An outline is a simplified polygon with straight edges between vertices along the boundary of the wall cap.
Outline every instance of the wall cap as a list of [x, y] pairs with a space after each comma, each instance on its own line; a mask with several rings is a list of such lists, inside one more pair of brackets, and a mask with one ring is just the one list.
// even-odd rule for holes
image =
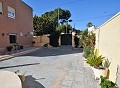
[[98, 29], [106, 24], [117, 17], [118, 16], [120, 15], [120, 12], [119, 12], [113, 16], [105, 22], [100, 26], [99, 25]]

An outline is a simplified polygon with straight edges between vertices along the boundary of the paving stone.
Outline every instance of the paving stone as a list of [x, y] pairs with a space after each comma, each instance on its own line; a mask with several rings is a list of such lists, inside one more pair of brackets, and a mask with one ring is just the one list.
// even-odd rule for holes
[[71, 87], [72, 86], [72, 82], [74, 81], [68, 80], [64, 80], [62, 84], [62, 86], [66, 86]]
[[[17, 57], [7, 60], [0, 62], [0, 67], [7, 67], [9, 68], [4, 68], [1, 70], [8, 70], [14, 72], [17, 70], [20, 70], [20, 72], [25, 73], [26, 79], [25, 83], [24, 88], [99, 88], [98, 86], [98, 82], [94, 79], [94, 75], [91, 68], [89, 67], [84, 66], [84, 61], [82, 57], [82, 53], [81, 50], [77, 49], [70, 49], [64, 48], [66, 49], [56, 48], [43, 48], [45, 49], [41, 49], [32, 53], [27, 54], [22, 56]], [[21, 66], [19, 65], [32, 64], [33, 64], [36, 63], [41, 63], [37, 65], [33, 65]], [[61, 76], [62, 73], [62, 78]], [[56, 87], [53, 86], [55, 85]], [[14, 67], [15, 66], [17, 67]]]
[[77, 81], [84, 81], [84, 75], [82, 74], [77, 74], [79, 75], [75, 75], [74, 80]]
[[[85, 88], [84, 81], [74, 81], [72, 87], [73, 88]], [[91, 88], [91, 87], [90, 86], [90, 88]]]
[[66, 75], [64, 80], [68, 80], [71, 81], [69, 80], [73, 81], [74, 77], [75, 76]]
[[70, 88], [72, 87], [66, 86], [62, 86], [59, 88]]

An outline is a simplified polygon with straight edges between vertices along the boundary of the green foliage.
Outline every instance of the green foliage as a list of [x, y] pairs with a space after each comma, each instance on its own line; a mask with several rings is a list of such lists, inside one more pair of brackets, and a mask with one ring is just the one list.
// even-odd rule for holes
[[101, 79], [100, 88], [118, 88], [117, 84], [112, 82], [112, 81], [109, 80], [102, 76], [100, 77]]
[[22, 45], [20, 45], [20, 49], [23, 49], [24, 46]]
[[34, 31], [34, 35], [41, 35], [39, 34], [41, 30], [40, 25], [40, 18], [39, 17], [35, 15], [33, 18], [33, 23]]
[[64, 33], [66, 33], [66, 26], [67, 28], [67, 33], [69, 33], [69, 30], [73, 30], [72, 29], [71, 25], [67, 24], [60, 24], [62, 25], [57, 25], [59, 26], [55, 29], [58, 31]]
[[10, 51], [14, 48], [12, 46], [8, 46], [7, 49], [7, 51]]
[[79, 36], [77, 34], [74, 36], [75, 46], [77, 48], [79, 44]]
[[[33, 23], [34, 27], [33, 25], [34, 29], [34, 34], [38, 36], [38, 35], [49, 34], [55, 31], [56, 31], [56, 27], [58, 26], [58, 8], [53, 11], [50, 11], [43, 14], [41, 15], [43, 16], [39, 17], [35, 15], [33, 18]], [[60, 8], [59, 9], [59, 19], [63, 19], [68, 20], [71, 16], [71, 15], [69, 10], [64, 10]]]
[[55, 32], [51, 33], [49, 38], [50, 40], [50, 45], [54, 47], [58, 47], [59, 45], [59, 40], [60, 32], [58, 31], [53, 31]]
[[89, 35], [88, 30], [87, 28], [83, 33], [82, 31], [80, 38], [82, 42], [82, 45], [84, 48], [83, 52], [84, 50], [83, 57], [85, 57], [86, 59], [90, 56], [89, 55], [93, 54], [95, 45], [95, 34], [91, 32]]
[[86, 26], [88, 27], [92, 27], [93, 26], [92, 22], [89, 22]]
[[96, 50], [94, 54], [90, 54], [86, 60], [86, 64], [87, 63], [91, 66], [95, 67], [96, 68], [100, 68], [102, 65], [103, 59], [106, 58], [101, 55], [99, 56], [98, 57], [97, 52]]
[[108, 69], [111, 63], [108, 59], [105, 59], [103, 63], [102, 62], [102, 67], [106, 69], [107, 67]]
[[83, 56], [83, 57], [87, 59], [89, 56], [89, 55], [94, 53], [94, 48], [89, 46], [86, 46], [83, 51], [84, 51]]
[[49, 44], [47, 43], [42, 46], [44, 47], [48, 47]]
[[83, 47], [89, 46], [94, 47], [95, 45], [95, 35], [92, 31], [89, 35], [88, 30], [87, 28], [82, 34], [81, 40], [82, 40]]
[[35, 44], [35, 41], [32, 41], [32, 44]]
[[55, 29], [58, 31], [65, 33], [66, 27], [66, 25], [60, 25]]

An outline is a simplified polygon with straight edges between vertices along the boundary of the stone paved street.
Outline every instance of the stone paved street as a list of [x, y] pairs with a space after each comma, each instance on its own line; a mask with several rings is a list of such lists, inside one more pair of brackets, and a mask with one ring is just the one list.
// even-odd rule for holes
[[82, 50], [78, 49], [66, 48], [44, 48], [42, 49], [41, 49], [32, 53], [22, 56], [17, 57], [7, 60], [0, 62], [0, 70], [6, 70], [14, 72], [17, 70], [21, 71], [20, 72], [25, 74], [26, 78], [26, 79], [23, 84], [24, 84], [24, 88], [99, 88], [98, 85], [98, 81], [95, 80], [94, 77], [93, 73], [90, 67], [86, 65], [84, 65], [84, 61], [82, 57]]

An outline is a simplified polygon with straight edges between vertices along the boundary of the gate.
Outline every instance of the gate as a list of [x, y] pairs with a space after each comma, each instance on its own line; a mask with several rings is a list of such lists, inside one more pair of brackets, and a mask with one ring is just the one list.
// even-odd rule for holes
[[61, 37], [61, 45], [72, 45], [72, 34], [62, 34]]

